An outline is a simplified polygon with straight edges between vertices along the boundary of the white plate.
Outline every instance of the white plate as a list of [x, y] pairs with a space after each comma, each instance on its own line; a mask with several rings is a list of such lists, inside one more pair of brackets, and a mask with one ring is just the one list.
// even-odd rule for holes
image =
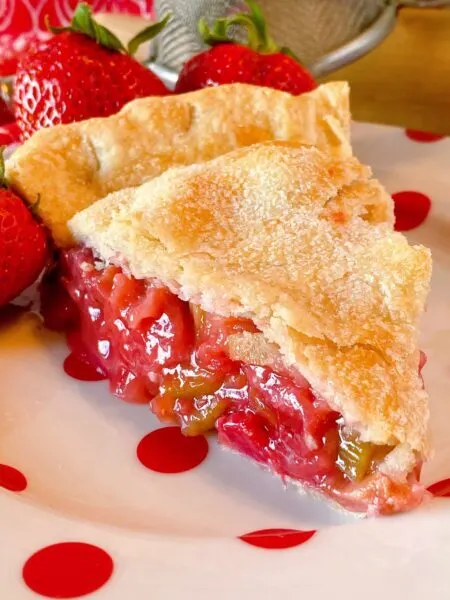
[[[360, 598], [364, 600], [399, 598], [449, 598], [450, 540], [450, 499], [434, 499], [410, 515], [362, 521], [290, 489], [284, 490], [280, 481], [246, 460], [218, 448], [213, 437], [209, 439], [209, 454], [198, 467], [179, 474], [158, 473], [144, 467], [136, 458], [136, 446], [145, 435], [160, 427], [146, 407], [126, 405], [110, 397], [105, 382], [85, 383], [70, 379], [61, 368], [68, 349], [59, 337], [41, 329], [36, 318], [29, 315], [0, 329], [0, 464], [13, 466], [27, 477], [27, 488], [19, 492], [0, 488], [0, 598], [7, 600], [30, 600], [41, 597], [32, 588], [53, 597], [79, 597], [81, 593], [98, 588], [91, 597], [110, 600], [203, 599], [259, 599], [313, 597], [317, 600]], [[431, 397], [432, 423], [436, 453], [422, 475], [427, 484], [450, 477], [450, 451], [448, 389], [450, 379], [450, 217], [448, 160], [450, 141], [445, 139], [431, 143], [416, 143], [394, 128], [357, 124], [354, 128], [354, 143], [357, 155], [370, 164], [391, 193], [407, 190], [419, 191], [429, 196], [433, 204], [426, 222], [408, 234], [412, 241], [427, 243], [434, 251], [433, 287], [423, 325], [422, 346], [429, 358], [424, 377]], [[304, 543], [287, 549], [265, 549], [246, 543], [237, 537], [254, 530], [286, 528], [318, 532]], [[22, 487], [20, 478], [5, 480], [10, 473], [0, 466], [0, 482], [9, 487]], [[51, 545], [76, 541], [78, 545], [58, 546], [27, 560], [36, 552]], [[301, 537], [291, 534], [281, 541], [302, 542]]]

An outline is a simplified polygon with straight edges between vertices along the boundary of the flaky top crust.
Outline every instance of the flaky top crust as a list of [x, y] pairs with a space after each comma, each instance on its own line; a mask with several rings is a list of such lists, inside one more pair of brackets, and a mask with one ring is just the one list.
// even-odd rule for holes
[[350, 155], [349, 132], [349, 92], [347, 83], [334, 82], [324, 85], [309, 93], [297, 96], [271, 89], [243, 84], [235, 84], [210, 88], [183, 95], [138, 99], [125, 106], [117, 115], [40, 130], [15, 153], [7, 165], [7, 176], [10, 186], [32, 204], [40, 199], [37, 211], [44, 222], [51, 230], [57, 246], [67, 246], [72, 242], [66, 223], [75, 214], [110, 192], [141, 184], [173, 166], [203, 162], [240, 147], [271, 140], [285, 140], [313, 144], [342, 156]]
[[417, 325], [428, 292], [431, 267], [430, 252], [422, 246], [411, 247], [404, 236], [391, 230], [389, 197], [381, 185], [370, 177], [370, 170], [353, 158], [341, 160], [311, 147], [302, 147], [280, 142], [257, 145], [236, 151], [207, 163], [171, 170], [136, 189], [123, 190], [104, 199], [74, 217], [68, 225], [76, 239], [90, 247], [103, 259], [120, 265], [139, 278], [157, 278], [183, 298], [199, 303], [207, 311], [252, 318], [264, 334], [265, 347], [234, 339], [233, 352], [250, 361], [256, 356], [270, 353], [270, 343], [279, 347], [286, 364], [295, 366], [319, 393], [367, 440], [377, 443], [401, 444], [420, 452], [425, 448], [428, 417], [427, 397], [418, 374]]

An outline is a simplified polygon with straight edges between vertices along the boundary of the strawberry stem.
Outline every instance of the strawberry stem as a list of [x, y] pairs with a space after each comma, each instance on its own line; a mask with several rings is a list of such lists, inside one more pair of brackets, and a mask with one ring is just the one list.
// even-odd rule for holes
[[271, 38], [268, 32], [265, 18], [261, 9], [255, 0], [245, 0], [250, 10], [250, 18], [257, 33], [259, 42], [259, 46], [256, 50], [263, 53], [273, 53], [279, 51], [279, 47], [273, 38]]
[[127, 49], [129, 54], [134, 55], [138, 49], [141, 44], [148, 41], [152, 39], [162, 31], [165, 27], [171, 18], [171, 14], [167, 13], [159, 22], [153, 23], [149, 26], [145, 28], [141, 31], [128, 42]]
[[92, 39], [102, 46], [111, 50], [122, 52], [126, 52], [126, 49], [116, 35], [103, 26], [96, 22], [92, 15], [92, 10], [90, 6], [83, 2], [78, 4], [73, 15], [70, 26], [66, 27], [55, 27], [50, 24], [48, 15], [46, 16], [45, 21], [47, 27], [52, 33], [57, 34], [66, 31], [83, 34]]
[[160, 21], [152, 24], [140, 32], [130, 40], [126, 49], [117, 36], [105, 27], [96, 22], [92, 15], [92, 8], [87, 4], [83, 2], [78, 4], [74, 12], [71, 23], [68, 27], [55, 27], [50, 24], [48, 14], [45, 18], [45, 23], [48, 30], [55, 34], [66, 32], [70, 32], [79, 33], [87, 36], [99, 44], [108, 49], [133, 55], [135, 54], [141, 44], [153, 38], [162, 31], [170, 19], [170, 13], [166, 14], [164, 18]]
[[279, 50], [280, 53], [290, 57], [291, 58], [301, 65], [303, 64], [296, 54], [291, 50], [287, 47], [282, 46]]
[[261, 9], [255, 0], [246, 0], [250, 13], [238, 13], [230, 17], [217, 19], [211, 28], [208, 25], [205, 18], [200, 19], [198, 29], [205, 43], [212, 46], [217, 44], [230, 43], [236, 43], [228, 34], [229, 27], [235, 25], [239, 25], [245, 28], [247, 35], [247, 42], [245, 45], [259, 53], [275, 53], [281, 51], [278, 45], [275, 41], [268, 33], [265, 18]]
[[227, 24], [225, 23], [226, 19], [217, 19], [214, 23], [212, 29], [209, 27], [205, 17], [201, 17], [198, 23], [198, 30], [204, 42], [208, 45], [212, 46], [219, 43], [228, 43], [232, 42], [227, 33]]

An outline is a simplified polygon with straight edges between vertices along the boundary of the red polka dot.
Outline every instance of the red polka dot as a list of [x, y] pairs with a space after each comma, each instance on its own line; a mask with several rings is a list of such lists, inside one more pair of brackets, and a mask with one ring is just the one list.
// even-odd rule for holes
[[165, 427], [156, 430], [145, 436], [140, 442], [137, 448], [137, 456], [140, 462], [146, 467], [151, 470], [162, 473], [180, 473], [194, 468], [204, 461], [208, 453], [208, 442], [204, 436], [187, 437], [182, 434], [179, 427]]
[[416, 130], [407, 129], [405, 132], [407, 137], [412, 140], [417, 142], [428, 143], [438, 141], [446, 137], [443, 135], [427, 132]]
[[104, 374], [94, 366], [81, 357], [73, 353], [70, 353], [65, 360], [63, 367], [66, 374], [75, 379], [82, 381], [99, 381], [107, 379]]
[[248, 544], [258, 547], [268, 549], [286, 549], [301, 545], [306, 542], [314, 536], [316, 532], [315, 530], [305, 531], [290, 529], [282, 529], [265, 529], [251, 532], [238, 537], [240, 539]]
[[450, 497], [450, 478], [448, 478], [437, 482], [428, 487], [428, 491], [437, 497]]
[[413, 191], [400, 191], [391, 195], [394, 201], [395, 227], [395, 231], [407, 231], [416, 228], [424, 222], [431, 208], [431, 202], [430, 198], [421, 192]]
[[8, 465], [0, 464], [0, 486], [10, 491], [16, 492], [20, 492], [26, 489], [27, 485], [27, 479], [20, 471], [15, 468]]
[[23, 578], [27, 586], [36, 593], [49, 598], [77, 598], [93, 592], [102, 587], [110, 578], [114, 569], [113, 561], [109, 554], [100, 548], [90, 544], [75, 542], [65, 542], [45, 547], [34, 554], [27, 560], [23, 568]]

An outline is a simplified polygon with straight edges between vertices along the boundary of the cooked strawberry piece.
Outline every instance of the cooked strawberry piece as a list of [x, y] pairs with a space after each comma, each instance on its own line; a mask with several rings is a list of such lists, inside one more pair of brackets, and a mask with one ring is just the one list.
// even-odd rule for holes
[[229, 358], [227, 342], [230, 335], [241, 333], [244, 331], [254, 333], [258, 331], [252, 321], [248, 319], [229, 317], [224, 317], [208, 313], [204, 313], [200, 324], [197, 328], [197, 341], [196, 358], [199, 365], [213, 371], [229, 371], [233, 369], [233, 361]]
[[[136, 329], [145, 324], [146, 320], [160, 318], [165, 311], [173, 296], [166, 288], [160, 287], [147, 287], [145, 290], [145, 299], [139, 303], [134, 303], [133, 308], [129, 311], [127, 320], [128, 324], [131, 329]], [[190, 320], [185, 310], [183, 310], [187, 320]]]
[[200, 328], [198, 329], [199, 343], [206, 343], [217, 350], [223, 351], [227, 349], [227, 341], [230, 335], [241, 333], [245, 331], [252, 333], [257, 333], [258, 329], [250, 319], [231, 317], [225, 317], [205, 312], [203, 318]]
[[240, 410], [234, 412], [219, 420], [217, 426], [219, 442], [239, 451], [257, 461], [263, 463], [269, 463], [272, 452], [270, 446], [274, 433], [274, 427], [264, 416], [250, 411]]
[[321, 441], [329, 426], [335, 422], [339, 415], [331, 410], [326, 403], [315, 396], [309, 386], [302, 388], [297, 385], [289, 378], [275, 373], [267, 367], [247, 366], [245, 370], [248, 379], [250, 399], [255, 395], [265, 407], [269, 407], [279, 416], [279, 420], [290, 426], [293, 430], [300, 433], [312, 450], [316, 449], [317, 440]]
[[[142, 280], [138, 280], [128, 277], [120, 271], [114, 274], [110, 282], [110, 290], [108, 302], [105, 307], [115, 315], [119, 314], [129, 325], [129, 313], [133, 304], [137, 300], [141, 300], [145, 293], [145, 284]], [[161, 316], [161, 311], [160, 313], [154, 316]]]
[[157, 385], [151, 381], [144, 375], [136, 375], [127, 364], [109, 371], [111, 374], [109, 377], [111, 390], [119, 397], [127, 402], [139, 404], [148, 404], [152, 399], [157, 391]]

